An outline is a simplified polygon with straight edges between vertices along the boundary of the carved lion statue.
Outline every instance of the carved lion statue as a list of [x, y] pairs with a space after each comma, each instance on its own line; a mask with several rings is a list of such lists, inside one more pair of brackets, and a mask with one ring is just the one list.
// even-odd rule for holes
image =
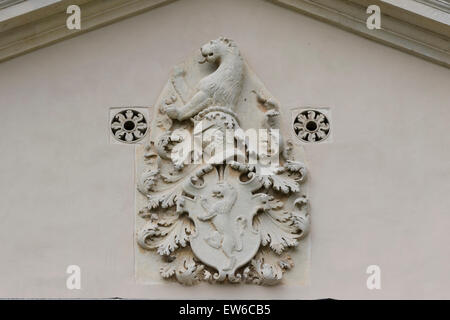
[[193, 96], [184, 106], [178, 107], [174, 105], [167, 105], [164, 109], [165, 113], [172, 119], [183, 120], [190, 118], [196, 115], [201, 111], [212, 106], [223, 107], [231, 111], [236, 104], [241, 92], [243, 76], [243, 60], [237, 47], [232, 40], [222, 37], [211, 41], [203, 45], [200, 50], [203, 60], [198, 63], [203, 63], [207, 62], [216, 65], [217, 69], [212, 73], [206, 76], [200, 80], [196, 87], [196, 92]]

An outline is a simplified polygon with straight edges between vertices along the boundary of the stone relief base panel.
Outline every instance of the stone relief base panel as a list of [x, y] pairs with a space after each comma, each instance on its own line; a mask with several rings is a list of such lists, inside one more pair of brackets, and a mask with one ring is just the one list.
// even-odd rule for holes
[[[307, 171], [301, 147], [284, 138], [290, 136], [289, 128], [290, 113], [279, 105], [255, 75], [250, 71], [237, 46], [232, 40], [223, 37], [205, 43], [199, 52], [174, 68], [156, 104], [152, 109], [150, 132], [143, 144], [136, 147], [136, 230], [135, 234], [136, 278], [139, 283], [163, 283], [177, 282], [184, 285], [204, 283], [273, 285], [280, 284], [304, 285], [308, 283], [310, 249], [308, 232], [310, 224], [309, 203], [306, 190]], [[257, 133], [255, 140], [251, 133]]]

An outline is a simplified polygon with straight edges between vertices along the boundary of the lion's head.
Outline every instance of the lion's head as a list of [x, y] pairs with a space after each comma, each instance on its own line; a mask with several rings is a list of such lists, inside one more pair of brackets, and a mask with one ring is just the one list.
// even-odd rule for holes
[[219, 38], [211, 41], [203, 45], [200, 49], [200, 51], [204, 59], [200, 63], [208, 62], [211, 63], [220, 63], [221, 58], [223, 57], [231, 51], [230, 49], [236, 48], [233, 41], [223, 37]]
[[224, 182], [220, 182], [222, 183], [219, 183], [215, 186], [214, 187], [211, 193], [212, 197], [217, 199], [228, 198], [233, 198], [235, 193], [236, 193], [235, 189], [228, 183]]

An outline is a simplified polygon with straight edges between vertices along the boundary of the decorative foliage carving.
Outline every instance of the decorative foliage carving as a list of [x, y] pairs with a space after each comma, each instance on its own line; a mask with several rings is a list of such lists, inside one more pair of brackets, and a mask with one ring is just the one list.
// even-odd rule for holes
[[296, 134], [299, 139], [305, 142], [319, 142], [326, 139], [328, 137], [330, 130], [330, 126], [328, 118], [321, 112], [317, 110], [305, 110], [297, 115], [294, 121], [293, 127]]
[[292, 192], [299, 192], [301, 183], [304, 181], [306, 174], [306, 168], [303, 163], [287, 160], [283, 166], [271, 167], [263, 167], [256, 165], [247, 165], [236, 162], [231, 162], [231, 166], [241, 172], [250, 173], [258, 179], [266, 189], [272, 188], [275, 190], [286, 194]]
[[[185, 285], [192, 285], [202, 280], [210, 283], [223, 282], [243, 282], [264, 285], [273, 285], [281, 282], [284, 272], [294, 266], [287, 252], [290, 247], [296, 246], [307, 233], [310, 221], [304, 185], [307, 172], [304, 164], [294, 158], [292, 142], [283, 139], [279, 105], [246, 66], [237, 47], [231, 39], [219, 38], [201, 46], [199, 63], [188, 63], [175, 68], [159, 102], [154, 121], [152, 133], [144, 152], [144, 168], [138, 182], [138, 189], [146, 200], [146, 206], [139, 211], [139, 218], [146, 221], [136, 234], [138, 244], [142, 249], [154, 251], [162, 257], [164, 264], [160, 271], [161, 277], [175, 280]], [[242, 132], [249, 129], [266, 129], [268, 134], [260, 139], [260, 147], [252, 148], [250, 138]], [[198, 146], [189, 139], [193, 136], [200, 139]], [[228, 134], [230, 130], [235, 133], [230, 140]], [[269, 161], [275, 157], [279, 160], [274, 163]]]
[[275, 285], [280, 283], [285, 272], [293, 267], [294, 264], [290, 256], [286, 254], [279, 256], [272, 253], [269, 250], [262, 248], [248, 266], [244, 269], [243, 278], [246, 282], [262, 285]]
[[271, 249], [280, 255], [287, 247], [296, 246], [297, 244], [297, 239], [299, 236], [299, 230], [293, 222], [291, 213], [282, 209], [284, 204], [278, 200], [274, 200], [273, 197], [269, 197], [262, 213], [257, 216], [254, 221], [255, 224], [259, 230], [261, 237], [261, 245], [265, 246], [269, 245]]
[[126, 109], [121, 111], [114, 115], [113, 119], [111, 122], [111, 131], [113, 135], [118, 141], [128, 143], [133, 143], [137, 142], [142, 139], [146, 135], [148, 127], [147, 126], [147, 122], [143, 114], [136, 110], [130, 109]]
[[176, 214], [169, 214], [157, 219], [156, 223], [152, 221], [139, 233], [138, 241], [141, 246], [147, 249], [157, 249], [157, 252], [161, 255], [168, 255], [180, 247], [184, 247], [188, 244], [190, 235], [194, 232], [194, 227], [191, 220], [186, 217], [181, 217]]
[[160, 273], [162, 277], [167, 279], [173, 277], [180, 283], [187, 286], [193, 285], [202, 280], [206, 280], [203, 271], [205, 266], [197, 262], [194, 256], [190, 250], [186, 248], [177, 252], [175, 255], [168, 258], [169, 262], [160, 268]]

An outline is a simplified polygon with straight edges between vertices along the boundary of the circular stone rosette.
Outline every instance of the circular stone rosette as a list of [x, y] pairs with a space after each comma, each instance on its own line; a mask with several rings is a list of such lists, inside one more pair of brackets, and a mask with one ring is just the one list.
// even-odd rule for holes
[[293, 124], [293, 128], [297, 138], [304, 142], [319, 142], [325, 140], [329, 136], [330, 130], [330, 124], [328, 118], [322, 112], [315, 110], [305, 110], [298, 114], [295, 118]]
[[134, 109], [127, 109], [116, 113], [112, 119], [111, 124], [111, 131], [116, 140], [120, 142], [129, 143], [135, 143], [143, 139], [147, 132], [148, 128], [147, 120], [142, 113]]

